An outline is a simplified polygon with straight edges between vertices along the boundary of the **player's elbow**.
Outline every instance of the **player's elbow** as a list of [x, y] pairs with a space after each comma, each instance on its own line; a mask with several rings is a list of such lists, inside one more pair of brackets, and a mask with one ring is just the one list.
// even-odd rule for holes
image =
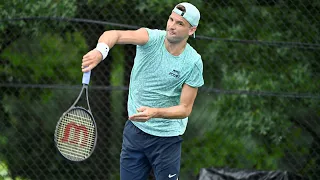
[[182, 114], [183, 118], [189, 117], [189, 115], [190, 115], [192, 111], [192, 107], [191, 107], [184, 105], [183, 108], [183, 116]]
[[188, 109], [186, 113], [186, 117], [189, 117], [192, 111], [191, 107], [190, 109]]

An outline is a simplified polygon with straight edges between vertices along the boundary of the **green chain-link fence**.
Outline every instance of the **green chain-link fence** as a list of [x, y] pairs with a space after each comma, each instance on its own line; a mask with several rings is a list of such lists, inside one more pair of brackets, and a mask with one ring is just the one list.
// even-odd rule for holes
[[[280, 1], [264, 0], [205, 1], [195, 0], [190, 2], [197, 6], [201, 13], [201, 19], [196, 39], [190, 38], [189, 42], [203, 57], [205, 86], [200, 88], [184, 138], [182, 156], [180, 180], [195, 179], [201, 167], [223, 167], [269, 171], [278, 170], [291, 172], [313, 180], [320, 179], [320, 11], [320, 3], [316, 0], [305, 1], [297, 0]], [[81, 87], [81, 59], [84, 54], [94, 48], [100, 35], [106, 30], [115, 29], [136, 29], [140, 27], [164, 29], [168, 17], [177, 1], [152, 0], [148, 1], [99, 0], [35, 1], [20, 0], [0, 2], [0, 179], [44, 180], [79, 179], [119, 179], [119, 156], [121, 148], [123, 126], [127, 118], [126, 104], [128, 89], [129, 77], [135, 54], [135, 47], [131, 45], [117, 45], [111, 50], [107, 59], [98, 65], [92, 72], [92, 82], [89, 89], [91, 107], [97, 123], [99, 136], [96, 149], [88, 160], [78, 163], [72, 163], [62, 158], [54, 147], [53, 134], [58, 118], [74, 101]]]

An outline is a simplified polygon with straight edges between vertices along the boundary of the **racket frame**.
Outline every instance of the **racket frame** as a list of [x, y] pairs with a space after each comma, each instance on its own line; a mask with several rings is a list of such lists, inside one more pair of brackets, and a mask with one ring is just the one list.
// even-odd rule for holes
[[[54, 137], [54, 139], [55, 145], [61, 155], [65, 158], [71, 161], [78, 162], [83, 161], [89, 158], [93, 152], [95, 148], [97, 141], [97, 137], [98, 135], [96, 123], [92, 114], [89, 102], [88, 93], [88, 84], [84, 83], [83, 84], [82, 88], [77, 98], [68, 110], [64, 112], [57, 123], [55, 130]], [[65, 115], [72, 110], [74, 110], [75, 109], [80, 109], [86, 111], [91, 118], [92, 120], [93, 125], [94, 123], [95, 133], [94, 144], [91, 150], [89, 155], [86, 158], [77, 160], [70, 158], [66, 156], [62, 153], [61, 152], [58, 147], [58, 143], [59, 139], [57, 138], [57, 134], [58, 128]], [[83, 92], [85, 92], [86, 100], [88, 108], [88, 110], [80, 106], [76, 106], [76, 105], [82, 96]]]

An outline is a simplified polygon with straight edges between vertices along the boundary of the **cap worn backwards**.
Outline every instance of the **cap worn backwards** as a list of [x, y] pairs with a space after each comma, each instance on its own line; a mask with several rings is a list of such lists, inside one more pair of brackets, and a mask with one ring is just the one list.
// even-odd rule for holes
[[[193, 5], [189, 3], [186, 2], [180, 3], [174, 7], [173, 12], [174, 12], [180, 15], [189, 22], [191, 26], [195, 27], [198, 26], [200, 18], [200, 13], [198, 9]], [[176, 7], [179, 5], [181, 5], [185, 7], [185, 11], [182, 11]], [[195, 34], [194, 32], [194, 36], [195, 38]]]

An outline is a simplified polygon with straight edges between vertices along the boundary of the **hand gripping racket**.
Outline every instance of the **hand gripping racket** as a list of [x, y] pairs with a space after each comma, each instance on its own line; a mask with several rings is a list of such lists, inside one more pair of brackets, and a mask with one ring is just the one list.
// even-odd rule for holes
[[[56, 126], [54, 137], [55, 144], [59, 152], [67, 159], [73, 161], [82, 161], [90, 157], [95, 147], [97, 139], [97, 128], [90, 108], [88, 96], [88, 87], [90, 79], [91, 71], [90, 71], [83, 74], [82, 83], [83, 85], [79, 95], [73, 104], [60, 118]], [[88, 110], [80, 106], [76, 106], [84, 91], [86, 95], [86, 99]]]

